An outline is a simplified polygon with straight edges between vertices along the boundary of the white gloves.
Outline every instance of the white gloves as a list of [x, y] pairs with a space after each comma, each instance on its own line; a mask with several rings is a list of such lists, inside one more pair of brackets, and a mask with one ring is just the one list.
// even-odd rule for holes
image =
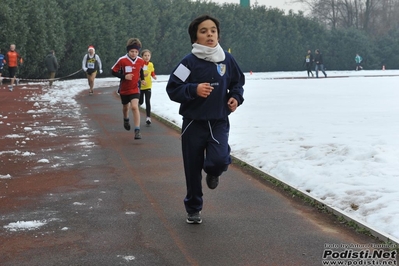
[[86, 67], [84, 67], [83, 70], [85, 72], [89, 69]]
[[101, 75], [103, 72], [102, 68], [99, 72], [100, 72]]

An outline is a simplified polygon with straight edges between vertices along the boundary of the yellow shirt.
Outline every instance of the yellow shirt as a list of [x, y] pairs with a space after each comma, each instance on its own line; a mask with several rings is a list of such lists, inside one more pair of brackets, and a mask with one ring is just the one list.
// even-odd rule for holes
[[141, 90], [145, 90], [153, 88], [152, 87], [152, 77], [155, 76], [155, 71], [154, 66], [152, 62], [148, 62], [148, 64], [146, 63], [143, 68], [145, 79], [146, 85], [141, 84]]

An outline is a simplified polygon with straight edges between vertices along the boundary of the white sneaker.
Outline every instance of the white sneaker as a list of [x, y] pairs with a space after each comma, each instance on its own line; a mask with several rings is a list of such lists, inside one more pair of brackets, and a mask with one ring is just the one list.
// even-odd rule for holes
[[196, 212], [192, 214], [187, 214], [186, 222], [190, 224], [201, 224], [202, 222], [201, 215], [200, 217], [201, 213], [202, 212]]
[[146, 124], [149, 125], [152, 123], [151, 120], [150, 116], [149, 118], [148, 116], [146, 119]]

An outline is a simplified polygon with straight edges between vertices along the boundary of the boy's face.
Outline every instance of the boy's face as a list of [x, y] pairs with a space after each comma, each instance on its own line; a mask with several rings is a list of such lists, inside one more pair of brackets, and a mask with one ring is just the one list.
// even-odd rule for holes
[[215, 23], [211, 20], [206, 20], [201, 23], [198, 26], [196, 43], [202, 45], [210, 47], [214, 47], [217, 46], [219, 38], [217, 28]]
[[135, 49], [131, 49], [131, 51], [130, 49], [128, 53], [129, 57], [132, 57], [130, 58], [134, 59], [138, 56], [139, 52], [139, 50]]
[[151, 54], [149, 52], [145, 52], [142, 56], [142, 58], [145, 60], [143, 61], [149, 62], [151, 58]]

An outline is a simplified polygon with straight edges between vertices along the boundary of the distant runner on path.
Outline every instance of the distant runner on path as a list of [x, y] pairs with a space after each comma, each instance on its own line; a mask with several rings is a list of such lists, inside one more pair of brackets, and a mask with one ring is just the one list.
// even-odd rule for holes
[[95, 55], [95, 50], [94, 46], [89, 46], [88, 49], [88, 53], [83, 57], [82, 64], [82, 69], [86, 72], [87, 80], [88, 78], [89, 90], [89, 95], [93, 94], [94, 82], [95, 79], [97, 74], [97, 69], [99, 69], [100, 74], [103, 72], [102, 67], [102, 63], [100, 58], [96, 53]]

